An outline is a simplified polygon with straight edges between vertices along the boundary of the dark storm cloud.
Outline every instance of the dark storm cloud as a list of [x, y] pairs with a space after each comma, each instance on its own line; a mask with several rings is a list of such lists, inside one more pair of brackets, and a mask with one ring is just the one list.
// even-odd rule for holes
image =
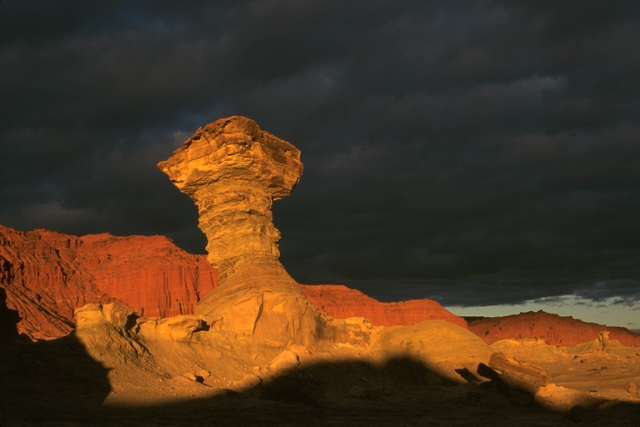
[[75, 233], [97, 232], [167, 234], [190, 251], [204, 250], [194, 207], [155, 168], [197, 127], [230, 113], [252, 116], [266, 129], [295, 143], [302, 150], [306, 174], [291, 198], [276, 205], [276, 221], [283, 234], [283, 261], [299, 280], [309, 282], [347, 282], [382, 298], [437, 297], [447, 304], [480, 305], [575, 294], [598, 302], [614, 296], [624, 302], [637, 301], [640, 276], [640, 132], [640, 52], [637, 48], [640, 8], [637, 2], [500, 2], [496, 1], [440, 2], [344, 2], [275, 0], [220, 2], [42, 2], [7, 0], [0, 4], [0, 153], [0, 223], [24, 229], [42, 227]]

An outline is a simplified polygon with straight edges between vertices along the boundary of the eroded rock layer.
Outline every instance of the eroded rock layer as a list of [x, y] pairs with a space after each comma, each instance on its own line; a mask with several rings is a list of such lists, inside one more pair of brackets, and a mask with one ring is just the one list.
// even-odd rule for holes
[[89, 303], [99, 303], [120, 300], [145, 316], [169, 316], [193, 312], [195, 304], [215, 286], [216, 280], [215, 272], [202, 256], [191, 255], [176, 247], [169, 239], [159, 236], [116, 237], [107, 234], [91, 235], [81, 237], [42, 230], [23, 232], [0, 226], [0, 286], [7, 292], [7, 305], [19, 313], [21, 319], [18, 330], [33, 339], [51, 339], [66, 335], [74, 328], [74, 309]]
[[322, 319], [280, 263], [278, 244], [281, 235], [272, 222], [272, 203], [289, 195], [301, 177], [302, 167], [299, 150], [289, 143], [261, 129], [255, 121], [240, 115], [218, 120], [200, 129], [190, 138], [167, 160], [159, 163], [158, 167], [169, 177], [176, 187], [194, 201], [199, 211], [199, 226], [208, 238], [208, 259], [220, 273], [220, 285], [197, 306], [196, 314], [204, 316], [216, 330], [234, 333], [279, 345], [294, 343], [310, 344], [320, 337]]
[[489, 344], [505, 339], [539, 339], [551, 345], [572, 346], [598, 339], [601, 332], [608, 331], [610, 340], [616, 340], [624, 345], [640, 347], [640, 336], [633, 333], [627, 329], [619, 327], [611, 327], [582, 321], [569, 317], [565, 317], [538, 311], [503, 317], [479, 319], [469, 322], [469, 328]]
[[77, 260], [79, 265], [84, 268], [94, 277], [96, 286], [101, 291], [125, 303], [143, 316], [162, 317], [193, 313], [195, 305], [216, 286], [217, 274], [203, 256], [189, 254], [176, 246], [172, 241], [163, 236], [142, 236], [118, 237], [107, 234], [81, 236]]
[[34, 339], [50, 339], [66, 335], [73, 329], [73, 321], [74, 309], [87, 303], [109, 301], [111, 298], [96, 287], [95, 282], [88, 272], [78, 267], [75, 261], [77, 247], [80, 243], [77, 238], [43, 230], [36, 230], [26, 234], [0, 225], [0, 286], [6, 290], [7, 307], [18, 312], [21, 319], [18, 325], [18, 331]]
[[200, 129], [166, 161], [157, 165], [171, 180], [174, 185], [194, 201], [199, 211], [199, 226], [208, 238], [208, 260], [224, 274], [241, 258], [248, 257], [254, 261], [261, 258], [278, 259], [280, 234], [272, 222], [272, 202], [288, 196], [299, 181], [303, 170], [300, 151], [289, 143], [261, 129], [255, 121], [240, 115], [218, 120]]
[[359, 291], [342, 285], [302, 285], [303, 292], [310, 302], [323, 312], [335, 318], [342, 319], [352, 317], [363, 317], [369, 320], [374, 325], [383, 326], [412, 325], [427, 320], [445, 320], [463, 327], [467, 326], [465, 320], [451, 313], [434, 300], [412, 300], [394, 303], [383, 303], [374, 299]]

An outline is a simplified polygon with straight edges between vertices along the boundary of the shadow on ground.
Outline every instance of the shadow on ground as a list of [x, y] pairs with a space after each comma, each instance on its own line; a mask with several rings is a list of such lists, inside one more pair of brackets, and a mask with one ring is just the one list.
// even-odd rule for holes
[[395, 358], [380, 366], [360, 361], [326, 362], [287, 372], [276, 378], [241, 392], [225, 392], [213, 397], [171, 402], [153, 406], [105, 407], [103, 401], [111, 391], [107, 369], [87, 355], [83, 346], [73, 335], [50, 342], [32, 343], [15, 333], [15, 325], [19, 319], [15, 313], [5, 308], [4, 291], [0, 288], [0, 337], [2, 344], [0, 372], [2, 379], [0, 414], [0, 426], [47, 425], [83, 426], [88, 425], [158, 426], [233, 425], [341, 425], [376, 426], [380, 425], [467, 426], [640, 426], [640, 407], [631, 405], [616, 405], [605, 410], [573, 413], [570, 417], [545, 410], [536, 404], [530, 395], [494, 382], [463, 385], [453, 383], [439, 376], [419, 361], [409, 358]]
[[5, 290], [0, 288], [0, 417], [0, 426], [11, 425], [11, 419], [45, 419], [52, 410], [58, 411], [58, 416], [84, 417], [93, 414], [99, 408], [111, 389], [107, 376], [108, 372], [102, 365], [87, 354], [84, 347], [73, 334], [53, 341], [33, 342], [16, 332], [16, 325], [20, 319], [17, 312], [8, 309], [5, 303], [6, 297]]

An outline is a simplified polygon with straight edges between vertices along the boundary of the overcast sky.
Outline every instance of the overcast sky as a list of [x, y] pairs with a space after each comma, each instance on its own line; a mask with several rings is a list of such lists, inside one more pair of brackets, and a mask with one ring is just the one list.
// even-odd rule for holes
[[190, 1], [54, 1], [6, 0], [0, 2], [0, 223], [23, 230], [42, 227], [69, 233], [165, 234], [189, 251], [202, 253], [204, 245], [193, 204], [155, 168], [198, 127], [233, 113], [253, 117], [263, 128], [295, 144], [303, 152], [304, 176], [292, 197], [276, 205], [275, 220], [282, 233], [283, 262], [300, 282], [347, 283], [386, 300], [433, 296], [448, 305], [469, 306], [507, 304], [574, 294], [586, 301], [637, 309], [640, 293], [640, 1], [330, 1], [326, 0]]

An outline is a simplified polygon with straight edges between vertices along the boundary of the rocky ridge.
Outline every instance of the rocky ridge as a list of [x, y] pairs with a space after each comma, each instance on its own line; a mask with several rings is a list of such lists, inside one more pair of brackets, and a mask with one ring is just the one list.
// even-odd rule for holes
[[566, 316], [561, 316], [539, 311], [502, 317], [486, 318], [469, 321], [469, 329], [479, 336], [489, 344], [505, 339], [538, 339], [550, 345], [563, 346], [572, 346], [596, 340], [602, 332], [607, 332], [610, 338], [628, 346], [640, 347], [640, 335], [635, 334], [627, 329], [619, 327], [612, 327], [586, 322]]

